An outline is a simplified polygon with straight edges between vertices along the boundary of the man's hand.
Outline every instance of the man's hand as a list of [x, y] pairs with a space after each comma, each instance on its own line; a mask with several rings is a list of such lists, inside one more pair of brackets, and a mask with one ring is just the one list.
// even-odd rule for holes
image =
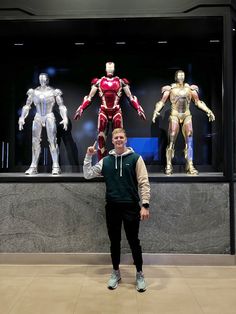
[[149, 208], [147, 208], [141, 207], [140, 214], [140, 220], [144, 220], [148, 219], [150, 215], [149, 210]]
[[91, 156], [95, 155], [97, 151], [96, 148], [97, 141], [95, 141], [93, 145], [94, 146], [89, 146], [87, 149], [87, 155]]
[[75, 115], [74, 116], [74, 120], [79, 120], [81, 118], [83, 111], [83, 110], [80, 105], [76, 111]]

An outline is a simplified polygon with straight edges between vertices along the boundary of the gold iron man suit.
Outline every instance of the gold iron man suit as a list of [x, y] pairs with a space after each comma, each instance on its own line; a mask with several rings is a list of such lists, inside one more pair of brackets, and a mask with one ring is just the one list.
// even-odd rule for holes
[[172, 160], [174, 156], [175, 143], [181, 126], [182, 131], [185, 141], [185, 147], [184, 151], [186, 162], [186, 170], [187, 174], [195, 175], [199, 174], [193, 164], [193, 137], [192, 116], [190, 110], [190, 104], [192, 100], [198, 108], [204, 111], [207, 115], [210, 121], [214, 121], [215, 117], [213, 113], [207, 106], [204, 102], [199, 99], [198, 92], [198, 87], [195, 85], [190, 85], [184, 82], [185, 78], [185, 74], [181, 69], [175, 73], [175, 83], [171, 84], [171, 86], [164, 86], [162, 89], [162, 99], [156, 103], [155, 108], [152, 120], [155, 124], [155, 120], [160, 114], [161, 109], [164, 107], [166, 101], [169, 99], [171, 103], [171, 113], [169, 118], [168, 141], [168, 145], [166, 149], [166, 164], [165, 173], [170, 176], [173, 172]]

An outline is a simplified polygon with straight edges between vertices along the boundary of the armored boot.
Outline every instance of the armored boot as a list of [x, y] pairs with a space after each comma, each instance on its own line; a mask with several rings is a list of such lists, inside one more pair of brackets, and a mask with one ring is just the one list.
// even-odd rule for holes
[[166, 158], [167, 162], [165, 170], [165, 174], [167, 175], [171, 175], [173, 172], [172, 160], [174, 156], [174, 149], [173, 149], [169, 147], [167, 147], [166, 152]]
[[199, 174], [198, 170], [194, 167], [192, 161], [187, 161], [186, 166], [186, 173], [192, 175], [197, 175]]
[[190, 148], [185, 148], [184, 152], [186, 161], [186, 173], [192, 175], [198, 175], [198, 171], [197, 170], [194, 166], [192, 161], [193, 160], [188, 157], [192, 156], [192, 149]]
[[38, 172], [37, 167], [38, 169], [39, 156], [41, 151], [41, 147], [40, 142], [41, 140], [35, 137], [32, 142], [32, 161], [30, 166], [25, 172], [26, 175], [33, 175], [38, 174]]
[[57, 175], [61, 174], [61, 170], [59, 166], [60, 165], [53, 165], [52, 168], [52, 175]]
[[26, 175], [33, 175], [38, 174], [37, 167], [32, 167], [30, 166], [25, 172]]
[[52, 168], [52, 175], [57, 175], [61, 174], [61, 171], [58, 160], [59, 158], [59, 149], [57, 144], [55, 145], [49, 145], [51, 155], [53, 163]]
[[186, 139], [186, 143], [184, 151], [184, 153], [186, 161], [186, 173], [192, 175], [198, 175], [198, 171], [196, 169], [193, 165], [193, 138], [192, 136], [188, 136]]

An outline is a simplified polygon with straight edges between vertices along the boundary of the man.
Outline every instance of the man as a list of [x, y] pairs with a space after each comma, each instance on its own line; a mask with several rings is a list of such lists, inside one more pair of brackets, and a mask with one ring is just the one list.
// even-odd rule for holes
[[[113, 269], [111, 276], [108, 282], [108, 289], [116, 289], [121, 278], [119, 268], [120, 258], [121, 227], [123, 222], [127, 239], [129, 243], [136, 268], [136, 290], [143, 293], [146, 289], [146, 285], [142, 269], [143, 260], [142, 259], [142, 252], [138, 236], [140, 220], [144, 220], [149, 218], [149, 210], [150, 188], [147, 171], [142, 157], [134, 152], [132, 148], [126, 147], [127, 139], [125, 130], [121, 128], [115, 128], [112, 133], [112, 142], [115, 148], [109, 152], [109, 155], [100, 160], [96, 165], [92, 166], [92, 156], [97, 153], [94, 146], [88, 147], [83, 169], [85, 178], [90, 179], [103, 174], [106, 185], [106, 218], [107, 228], [111, 246], [110, 246]], [[138, 190], [139, 189], [141, 196], [142, 206], [140, 209], [139, 202], [140, 200]]]
[[115, 64], [112, 62], [106, 62], [106, 75], [99, 79], [98, 78], [94, 78], [91, 83], [92, 85], [89, 95], [84, 97], [82, 104], [77, 109], [75, 114], [74, 119], [77, 120], [82, 117], [83, 112], [91, 103], [92, 99], [98, 91], [101, 99], [101, 103], [98, 116], [98, 158], [99, 160], [107, 155], [106, 146], [105, 148], [106, 139], [109, 123], [113, 124], [112, 125], [112, 129], [119, 128], [123, 128], [123, 121], [122, 112], [120, 104], [120, 99], [124, 91], [125, 95], [129, 98], [130, 102], [133, 107], [137, 112], [141, 119], [146, 120], [145, 113], [136, 96], [132, 95], [129, 85], [129, 81], [124, 78], [122, 79], [114, 75], [115, 69]]
[[187, 83], [185, 83], [185, 74], [182, 70], [178, 70], [175, 74], [175, 82], [169, 86], [164, 86], [162, 89], [162, 99], [156, 103], [155, 109], [153, 115], [152, 121], [155, 123], [156, 118], [160, 116], [160, 112], [169, 98], [171, 105], [171, 113], [169, 119], [168, 141], [168, 145], [166, 149], [166, 164], [165, 173], [170, 176], [173, 172], [172, 160], [174, 156], [175, 143], [181, 126], [182, 132], [184, 136], [185, 142], [185, 147], [184, 151], [186, 162], [186, 170], [187, 174], [194, 175], [198, 175], [198, 171], [193, 164], [193, 137], [192, 116], [190, 110], [190, 104], [192, 100], [197, 107], [206, 113], [210, 121], [214, 121], [215, 117], [213, 113], [207, 106], [204, 102], [199, 99], [198, 92], [198, 87], [195, 85], [190, 85]]
[[33, 175], [38, 173], [38, 166], [39, 158], [41, 150], [41, 144], [40, 146], [41, 138], [42, 128], [45, 127], [47, 132], [47, 139], [48, 137], [50, 151], [53, 163], [52, 166], [52, 174], [57, 175], [61, 173], [59, 162], [59, 151], [56, 134], [57, 133], [56, 126], [56, 122], [55, 117], [53, 112], [53, 108], [56, 102], [58, 104], [60, 113], [62, 119], [63, 120], [59, 123], [63, 125], [63, 128], [66, 132], [68, 123], [67, 110], [63, 102], [62, 95], [62, 91], [58, 89], [53, 88], [48, 85], [49, 81], [49, 76], [45, 73], [41, 73], [39, 76], [40, 87], [39, 85], [36, 89], [29, 89], [27, 93], [28, 97], [25, 105], [23, 106], [21, 115], [18, 122], [20, 131], [22, 130], [25, 123], [25, 120], [28, 115], [33, 102], [36, 108], [36, 114], [34, 118], [32, 129], [32, 160], [31, 164], [29, 168], [25, 173], [27, 175]]

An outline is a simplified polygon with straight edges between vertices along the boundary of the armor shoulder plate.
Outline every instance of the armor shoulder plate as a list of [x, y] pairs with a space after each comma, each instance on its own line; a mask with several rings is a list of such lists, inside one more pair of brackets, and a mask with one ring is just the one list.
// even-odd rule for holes
[[121, 80], [124, 85], [130, 85], [130, 83], [126, 78], [122, 78], [122, 80]]
[[29, 89], [27, 92], [28, 97], [29, 96], [33, 95], [34, 91], [33, 89]]
[[197, 85], [191, 85], [190, 88], [191, 90], [199, 92], [199, 89]]
[[61, 90], [59, 89], [55, 89], [54, 91], [54, 95], [55, 97], [60, 96], [63, 94]]
[[92, 78], [91, 85], [96, 85], [98, 83], [99, 79], [98, 78], [94, 78], [93, 80]]
[[[163, 86], [162, 89], [162, 93], [164, 93], [166, 91], [170, 91], [172, 87], [173, 86], [165, 85], [167, 86]], [[172, 83], [172, 85], [173, 85], [173, 84]]]

